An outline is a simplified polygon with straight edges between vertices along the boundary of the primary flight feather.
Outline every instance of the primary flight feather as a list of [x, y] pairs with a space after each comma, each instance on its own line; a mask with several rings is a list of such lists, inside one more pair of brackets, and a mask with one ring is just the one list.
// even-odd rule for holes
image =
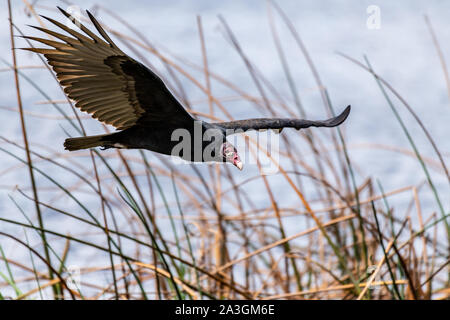
[[[226, 139], [227, 135], [248, 130], [276, 129], [281, 130], [287, 127], [298, 129], [312, 127], [334, 127], [340, 125], [347, 117], [350, 111], [350, 105], [337, 117], [322, 121], [274, 118], [251, 119], [217, 123], [210, 123], [194, 120], [168, 89], [162, 80], [152, 71], [120, 50], [93, 16], [87, 11], [88, 16], [102, 38], [96, 35], [64, 10], [58, 7], [61, 12], [80, 28], [84, 35], [48, 17], [42, 17], [66, 32], [68, 36], [40, 27], [35, 28], [61, 41], [57, 41], [28, 36], [24, 37], [42, 43], [52, 48], [24, 48], [30, 51], [43, 54], [55, 72], [59, 82], [70, 99], [74, 100], [77, 108], [90, 114], [94, 118], [106, 124], [112, 125], [119, 131], [109, 134], [65, 139], [64, 148], [70, 151], [97, 147], [110, 148], [133, 148], [146, 149], [164, 154], [177, 155], [189, 161], [205, 161], [230, 162], [242, 170], [242, 163], [235, 148]], [[195, 138], [187, 141], [188, 147], [175, 154], [179, 142], [173, 138], [176, 132], [186, 132]], [[195, 136], [197, 125], [201, 134]], [[201, 139], [200, 143], [194, 139]]]

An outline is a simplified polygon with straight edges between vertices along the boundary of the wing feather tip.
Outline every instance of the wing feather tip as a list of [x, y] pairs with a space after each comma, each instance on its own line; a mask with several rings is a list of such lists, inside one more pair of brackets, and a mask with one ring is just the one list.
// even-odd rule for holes
[[329, 127], [334, 127], [339, 125], [343, 123], [348, 117], [350, 113], [351, 109], [351, 105], [348, 105], [341, 114], [331, 119], [330, 120], [328, 124]]
[[68, 17], [71, 15], [68, 13], [63, 9], [59, 6], [56, 6], [59, 11], [63, 13], [66, 17]]
[[89, 10], [85, 9], [87, 10], [85, 10], [87, 14], [89, 17], [90, 18], [92, 19], [93, 15], [91, 14]]
[[341, 114], [342, 115], [339, 115], [340, 120], [342, 120], [341, 123], [345, 121], [349, 115], [351, 110], [351, 105], [348, 105]]

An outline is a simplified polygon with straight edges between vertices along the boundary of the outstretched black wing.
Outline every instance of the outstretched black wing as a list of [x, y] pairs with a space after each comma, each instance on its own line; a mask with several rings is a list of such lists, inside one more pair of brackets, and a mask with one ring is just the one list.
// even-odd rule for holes
[[284, 128], [290, 128], [301, 129], [311, 127], [334, 127], [339, 125], [346, 120], [350, 112], [350, 104], [341, 114], [336, 117], [321, 121], [317, 121], [298, 119], [269, 118], [250, 119], [226, 122], [216, 123], [214, 124], [226, 130], [227, 135], [235, 133], [234, 130], [242, 131], [255, 130], [276, 129], [281, 130]]
[[184, 123], [193, 119], [171, 93], [160, 78], [148, 68], [128, 56], [118, 48], [94, 17], [88, 12], [88, 16], [103, 39], [97, 36], [64, 10], [58, 9], [85, 33], [87, 37], [48, 17], [42, 17], [74, 37], [70, 37], [41, 27], [33, 27], [62, 41], [61, 42], [34, 37], [25, 37], [52, 47], [48, 49], [40, 48], [24, 48], [30, 51], [44, 54], [69, 98], [75, 101], [75, 105], [83, 111], [90, 113], [93, 118], [122, 130], [129, 128], [139, 123], [152, 123], [164, 121], [171, 123]]

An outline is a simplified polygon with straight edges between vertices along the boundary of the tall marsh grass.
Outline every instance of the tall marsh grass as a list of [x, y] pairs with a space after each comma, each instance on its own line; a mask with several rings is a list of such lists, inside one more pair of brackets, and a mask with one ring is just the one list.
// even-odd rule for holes
[[[450, 295], [449, 247], [450, 241], [448, 188], [437, 188], [430, 169], [450, 179], [446, 163], [449, 154], [443, 154], [412, 107], [371, 65], [368, 58], [357, 60], [340, 52], [351, 73], [358, 66], [374, 77], [373, 89], [382, 94], [398, 123], [397, 134], [405, 136], [409, 144], [403, 150], [387, 145], [373, 145], [372, 148], [389, 149], [417, 160], [417, 174], [424, 175], [423, 183], [385, 191], [382, 181], [370, 176], [370, 168], [352, 159], [352, 150], [347, 143], [345, 127], [353, 125], [351, 116], [343, 126], [332, 130], [308, 130], [281, 135], [279, 172], [274, 177], [260, 174], [256, 169], [242, 179], [236, 179], [235, 169], [224, 165], [175, 165], [166, 157], [146, 151], [96, 150], [67, 153], [54, 141], [37, 141], [30, 136], [28, 126], [60, 126], [62, 136], [86, 135], [86, 126], [95, 121], [74, 109], [73, 102], [55, 99], [58, 83], [40, 83], [28, 75], [31, 68], [54, 75], [43, 60], [41, 66], [22, 66], [13, 49], [13, 59], [4, 56], [2, 60], [17, 93], [17, 109], [4, 107], [2, 112], [22, 125], [20, 135], [2, 131], [0, 138], [1, 157], [9, 158], [10, 167], [1, 169], [0, 176], [17, 172], [20, 184], [3, 186], [14, 211], [0, 213], [0, 299], [357, 299], [448, 299]], [[109, 26], [104, 26], [130, 54], [150, 66], [149, 57], [158, 59], [169, 77], [163, 80], [194, 116], [210, 121], [231, 120], [232, 112], [225, 105], [228, 100], [254, 105], [261, 116], [308, 117], [308, 111], [302, 102], [276, 27], [284, 24], [307, 62], [321, 97], [325, 114], [332, 115], [341, 110], [333, 102], [296, 28], [279, 6], [269, 1], [268, 13], [272, 39], [288, 84], [289, 97], [284, 97], [257, 68], [241, 46], [225, 18], [219, 17], [223, 34], [243, 62], [243, 66], [256, 87], [258, 95], [251, 94], [242, 87], [214, 72], [208, 62], [208, 48], [200, 16], [197, 23], [202, 64], [197, 64], [155, 46], [141, 33], [108, 9], [98, 6], [97, 14], [108, 15], [129, 30], [125, 35]], [[434, 150], [434, 154], [422, 154], [398, 110], [406, 108]], [[22, 83], [36, 90], [45, 104], [56, 110], [51, 115], [22, 103]], [[58, 11], [23, 2], [35, 24], [43, 24], [36, 11], [52, 16]], [[11, 47], [27, 47], [33, 45], [14, 36], [26, 31], [11, 18]], [[185, 85], [204, 92], [204, 108], [196, 111], [195, 102], [187, 99]], [[431, 23], [426, 20], [447, 76], [446, 64]], [[392, 199], [400, 196], [409, 204], [408, 209], [400, 210], [390, 205]], [[228, 97], [216, 97], [213, 86], [222, 86], [234, 94]], [[431, 191], [434, 203], [423, 205], [420, 194], [425, 190]], [[20, 259], [8, 257], [5, 243], [19, 253]], [[285, 206], [285, 198], [292, 200]]]

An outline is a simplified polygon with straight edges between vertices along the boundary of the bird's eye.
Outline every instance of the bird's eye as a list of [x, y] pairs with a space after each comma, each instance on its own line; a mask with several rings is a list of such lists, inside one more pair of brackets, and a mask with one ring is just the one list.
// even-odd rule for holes
[[225, 154], [226, 157], [229, 158], [233, 156], [233, 151], [226, 151]]

